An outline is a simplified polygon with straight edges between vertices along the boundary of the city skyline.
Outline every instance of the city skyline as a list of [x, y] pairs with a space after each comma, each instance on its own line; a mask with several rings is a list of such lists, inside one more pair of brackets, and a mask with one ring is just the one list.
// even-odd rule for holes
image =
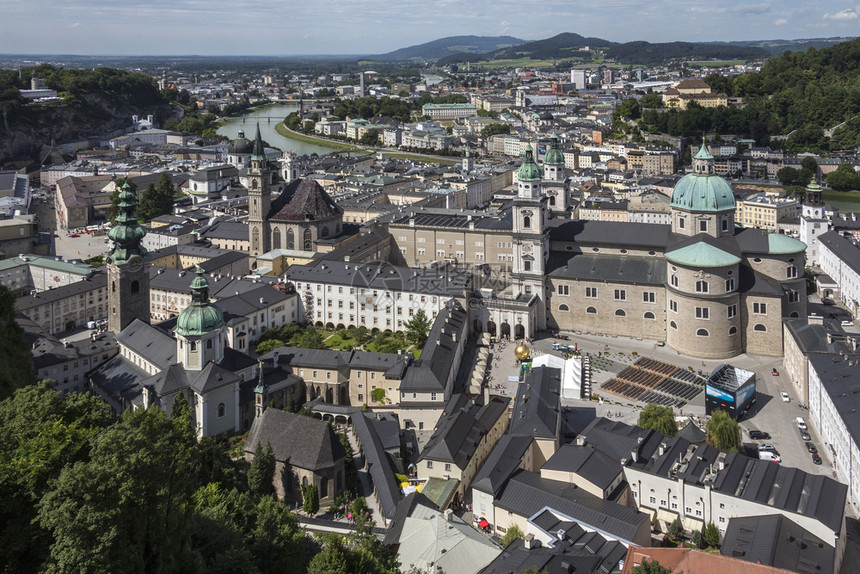
[[379, 54], [453, 35], [513, 36], [529, 41], [569, 32], [620, 42], [643, 40], [654, 42], [683, 41], [742, 41], [854, 36], [860, 31], [857, 5], [846, 1], [832, 2], [824, 9], [809, 0], [763, 1], [750, 4], [735, 0], [719, 3], [701, 1], [657, 0], [647, 4], [630, 0], [608, 0], [596, 10], [587, 2], [488, 0], [443, 0], [434, 3], [400, 2], [393, 11], [389, 3], [378, 0], [351, 1], [325, 0], [309, 5], [285, 6], [269, 0], [250, 1], [152, 0], [144, 5], [125, 5], [104, 0], [80, 0], [58, 4], [44, 0], [12, 0], [6, 3], [0, 30], [0, 54], [152, 55], [233, 55], [242, 56]]

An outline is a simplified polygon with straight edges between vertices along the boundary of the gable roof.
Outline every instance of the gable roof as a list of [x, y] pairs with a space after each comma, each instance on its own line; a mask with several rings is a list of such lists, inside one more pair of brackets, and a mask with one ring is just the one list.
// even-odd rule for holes
[[501, 438], [471, 482], [471, 488], [490, 494], [495, 498], [519, 466], [525, 453], [534, 441], [531, 436], [514, 436], [506, 433]]
[[323, 220], [342, 215], [343, 211], [325, 191], [316, 180], [305, 178], [295, 180], [289, 183], [276, 200], [272, 204], [266, 219], [285, 221]]
[[245, 447], [246, 452], [255, 453], [257, 449], [268, 441], [272, 447], [276, 460], [287, 463], [293, 466], [313, 471], [330, 468], [345, 458], [345, 450], [332, 429], [327, 423], [317, 419], [284, 411], [276, 408], [268, 408], [252, 424]]
[[540, 438], [557, 439], [561, 416], [560, 400], [561, 370], [556, 368], [546, 367], [537, 367], [528, 374], [523, 382], [518, 385], [509, 433], [514, 435], [529, 436]]

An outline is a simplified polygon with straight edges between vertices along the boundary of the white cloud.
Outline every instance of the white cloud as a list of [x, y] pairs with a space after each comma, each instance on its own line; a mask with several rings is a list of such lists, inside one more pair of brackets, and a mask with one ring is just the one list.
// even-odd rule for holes
[[783, 18], [777, 18], [773, 23], [773, 25], [777, 26], [781, 26], [787, 24], [787, 19]]
[[854, 20], [858, 19], [858, 15], [856, 11], [852, 9], [847, 9], [831, 14], [824, 14], [823, 19], [836, 20], [842, 21], [845, 20]]

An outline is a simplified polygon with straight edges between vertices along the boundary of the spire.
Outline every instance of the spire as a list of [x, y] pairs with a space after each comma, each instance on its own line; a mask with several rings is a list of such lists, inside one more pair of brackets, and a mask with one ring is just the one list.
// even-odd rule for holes
[[261, 135], [260, 129], [259, 122], [257, 122], [255, 139], [251, 159], [261, 161], [265, 160], [265, 155]]
[[146, 257], [147, 251], [140, 243], [146, 233], [145, 229], [139, 224], [136, 212], [137, 203], [135, 195], [127, 180], [122, 186], [119, 196], [118, 208], [119, 212], [116, 218], [116, 223], [107, 236], [113, 241], [113, 246], [108, 255], [108, 260], [115, 264], [126, 264], [133, 256]]
[[257, 385], [254, 390], [255, 393], [267, 393], [268, 389], [267, 385], [264, 379], [263, 366], [262, 359], [258, 363], [258, 381]]

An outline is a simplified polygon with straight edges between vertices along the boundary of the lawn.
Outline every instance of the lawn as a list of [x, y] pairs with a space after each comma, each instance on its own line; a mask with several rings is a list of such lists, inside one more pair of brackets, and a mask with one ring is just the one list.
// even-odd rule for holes
[[359, 150], [362, 149], [350, 144], [332, 141], [328, 139], [315, 137], [290, 130], [281, 122], [274, 126], [278, 134], [288, 138], [303, 142], [330, 148], [337, 150]]

